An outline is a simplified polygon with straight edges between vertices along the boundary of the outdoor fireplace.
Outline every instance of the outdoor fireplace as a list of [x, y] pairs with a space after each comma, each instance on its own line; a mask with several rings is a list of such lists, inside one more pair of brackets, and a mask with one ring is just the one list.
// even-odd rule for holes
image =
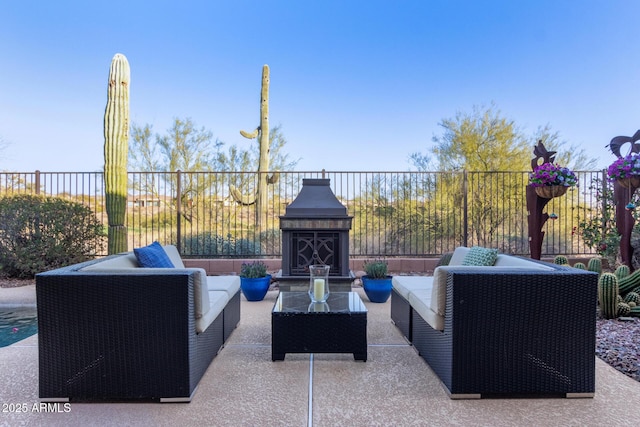
[[280, 276], [280, 289], [290, 289], [294, 284], [308, 287], [309, 265], [321, 264], [330, 266], [329, 277], [331, 291], [349, 290], [353, 279], [349, 266], [349, 233], [353, 217], [348, 215], [346, 207], [339, 202], [330, 188], [330, 179], [303, 179], [303, 187], [294, 201], [286, 208], [285, 215], [280, 216], [280, 228], [282, 232], [282, 268]]

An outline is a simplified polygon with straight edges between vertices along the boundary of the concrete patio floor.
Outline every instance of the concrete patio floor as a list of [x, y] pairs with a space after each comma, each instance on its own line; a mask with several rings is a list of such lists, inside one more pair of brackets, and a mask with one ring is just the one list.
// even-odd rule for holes
[[[350, 354], [288, 354], [284, 362], [271, 362], [270, 312], [278, 292], [272, 290], [261, 303], [242, 300], [240, 324], [208, 369], [200, 383], [191, 403], [70, 403], [67, 412], [38, 412], [38, 362], [37, 335], [7, 347], [0, 349], [0, 425], [69, 426], [265, 426], [442, 426], [455, 425], [478, 426], [630, 426], [640, 404], [640, 384], [596, 358], [596, 393], [593, 399], [510, 399], [450, 400], [440, 382], [425, 362], [403, 338], [390, 320], [390, 303], [371, 304], [361, 289], [357, 289], [368, 307], [368, 362], [356, 362]], [[28, 303], [34, 292], [31, 286], [21, 290], [0, 289], [0, 305], [16, 301]], [[17, 406], [27, 408], [26, 412], [16, 412]]]

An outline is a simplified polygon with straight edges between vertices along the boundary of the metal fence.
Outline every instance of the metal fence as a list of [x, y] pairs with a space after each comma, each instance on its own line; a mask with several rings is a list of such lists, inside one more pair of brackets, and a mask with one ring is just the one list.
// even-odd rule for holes
[[[256, 212], [256, 204], [251, 204], [260, 177], [257, 173], [223, 172], [130, 172], [127, 217], [130, 249], [156, 241], [177, 245], [184, 257], [228, 258], [233, 257], [281, 257], [279, 217], [285, 214], [286, 206], [298, 195], [304, 178], [330, 178], [332, 190], [353, 218], [350, 240], [350, 255], [356, 257], [422, 257], [437, 256], [458, 246], [480, 245], [497, 248], [508, 254], [529, 255], [526, 196], [528, 172], [335, 172], [328, 171], [279, 172], [277, 182], [267, 185], [268, 203], [261, 212]], [[581, 238], [580, 224], [600, 213], [598, 194], [607, 183], [605, 171], [578, 171], [579, 185], [562, 197], [551, 199], [545, 211], [557, 214], [558, 220], [546, 221], [542, 255], [566, 254], [571, 255], [595, 253]], [[85, 204], [106, 224], [103, 176], [101, 172], [35, 172], [24, 173], [0, 172], [0, 196], [23, 193], [62, 197]]]

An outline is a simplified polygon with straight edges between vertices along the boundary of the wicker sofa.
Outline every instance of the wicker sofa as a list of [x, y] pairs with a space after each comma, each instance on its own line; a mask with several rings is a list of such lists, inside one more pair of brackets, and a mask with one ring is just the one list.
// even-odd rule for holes
[[439, 377], [451, 398], [469, 398], [519, 396], [534, 396], [593, 397], [595, 390], [595, 330], [597, 298], [597, 273], [501, 254], [493, 266], [462, 266], [462, 262], [470, 249], [462, 247], [456, 249], [449, 264], [435, 268], [433, 277], [394, 276], [391, 303], [391, 317], [395, 324]]
[[238, 276], [207, 276], [202, 268], [185, 268], [175, 247], [164, 246], [175, 268], [139, 268], [134, 253], [115, 255], [43, 273], [36, 275], [39, 353], [39, 396], [44, 401], [80, 401], [119, 400], [189, 401], [206, 369], [240, 320], [240, 281]]

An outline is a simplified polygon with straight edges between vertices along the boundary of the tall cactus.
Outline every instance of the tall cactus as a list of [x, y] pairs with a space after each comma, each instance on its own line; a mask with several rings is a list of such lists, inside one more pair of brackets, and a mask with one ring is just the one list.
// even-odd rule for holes
[[258, 138], [259, 145], [258, 184], [254, 195], [243, 196], [237, 188], [231, 186], [230, 193], [237, 203], [247, 205], [256, 204], [256, 225], [260, 230], [268, 204], [267, 185], [277, 182], [278, 178], [278, 174], [273, 174], [268, 177], [270, 159], [269, 158], [270, 147], [269, 134], [269, 93], [270, 73], [269, 66], [265, 64], [262, 70], [261, 97], [260, 98], [260, 125], [252, 132], [240, 131], [241, 135], [248, 139]]
[[594, 272], [598, 273], [600, 275], [602, 272], [602, 262], [600, 258], [592, 258], [588, 261], [587, 268], [588, 270]]
[[108, 253], [112, 254], [127, 251], [128, 246], [125, 222], [127, 201], [127, 168], [129, 125], [129, 101], [130, 69], [129, 64], [125, 56], [118, 53], [113, 58], [111, 62], [108, 84], [108, 98], [104, 118], [104, 173], [106, 208], [108, 219]]
[[603, 273], [598, 280], [598, 297], [602, 316], [607, 319], [611, 319], [617, 317], [618, 307], [618, 278], [612, 273]]

